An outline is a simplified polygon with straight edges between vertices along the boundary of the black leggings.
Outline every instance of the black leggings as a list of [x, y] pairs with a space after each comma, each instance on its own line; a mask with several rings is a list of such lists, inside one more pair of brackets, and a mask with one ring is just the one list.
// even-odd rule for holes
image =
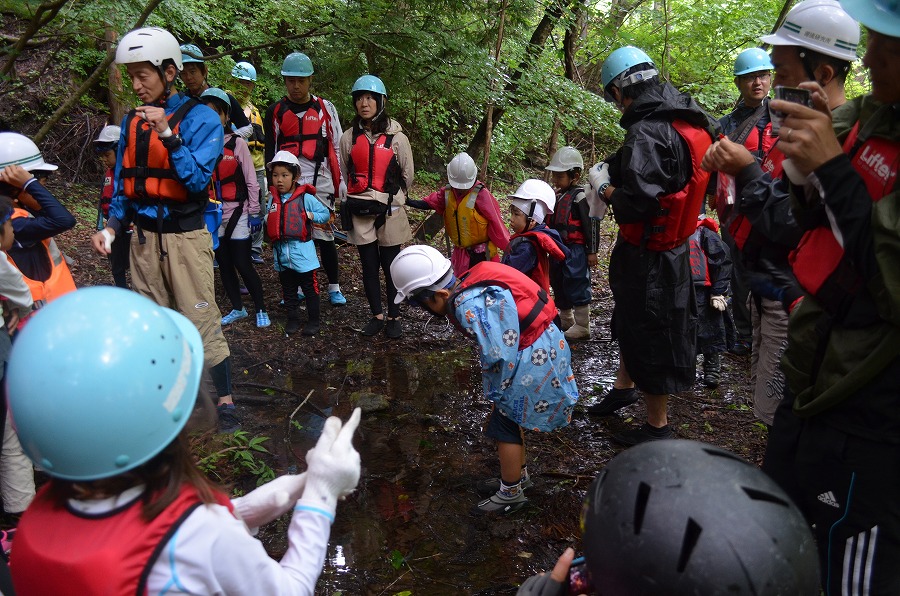
[[382, 298], [379, 275], [379, 266], [384, 273], [386, 288], [386, 296], [388, 304], [388, 317], [395, 318], [399, 316], [400, 306], [394, 303], [394, 299], [397, 293], [390, 274], [390, 265], [402, 249], [400, 245], [390, 246], [379, 246], [377, 242], [357, 246], [362, 268], [364, 290], [373, 315], [383, 314]]
[[239, 272], [253, 300], [257, 312], [265, 312], [263, 289], [261, 279], [255, 270], [251, 261], [251, 242], [250, 238], [239, 240], [227, 240], [220, 238], [219, 246], [215, 251], [223, 286], [234, 310], [239, 310], [243, 308], [238, 277]]
[[314, 243], [318, 247], [322, 265], [327, 275], [329, 284], [339, 284], [339, 273], [338, 258], [336, 246], [333, 240], [314, 239]]

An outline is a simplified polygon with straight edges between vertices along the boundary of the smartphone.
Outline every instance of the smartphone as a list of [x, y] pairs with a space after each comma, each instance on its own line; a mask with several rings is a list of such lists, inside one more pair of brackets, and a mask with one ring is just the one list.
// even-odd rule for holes
[[585, 595], [591, 595], [595, 593], [588, 568], [586, 566], [584, 557], [579, 557], [573, 560], [569, 570], [567, 594], [571, 596]]
[[[776, 86], [774, 90], [774, 99], [787, 101], [800, 104], [808, 107], [812, 107], [811, 95], [809, 91], [805, 89], [780, 86]], [[770, 109], [770, 118], [772, 125], [771, 132], [772, 136], [778, 136], [786, 114], [779, 111]]]

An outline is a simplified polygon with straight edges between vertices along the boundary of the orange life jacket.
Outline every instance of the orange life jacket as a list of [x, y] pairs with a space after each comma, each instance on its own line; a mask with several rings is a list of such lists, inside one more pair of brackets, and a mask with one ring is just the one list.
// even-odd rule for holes
[[393, 135], [381, 134], [371, 143], [363, 130], [353, 130], [353, 139], [348, 166], [348, 194], [361, 194], [370, 189], [389, 194], [392, 198], [401, 188], [405, 189], [405, 183], [402, 178], [399, 164], [391, 147]]
[[[816, 300], [829, 314], [837, 314], [848, 301], [860, 291], [864, 284], [864, 280], [846, 256], [842, 245], [835, 236], [831, 226], [823, 225], [806, 232], [789, 258], [796, 278], [803, 289]], [[900, 142], [874, 137], [859, 140], [859, 123], [857, 122], [844, 142], [843, 149], [850, 157], [853, 168], [860, 175], [873, 202], [877, 203], [896, 188], [898, 171], [900, 167]]]
[[582, 229], [582, 224], [581, 220], [574, 216], [574, 211], [573, 207], [576, 197], [584, 194], [584, 189], [580, 186], [576, 186], [558, 195], [552, 216], [550, 226], [558, 231], [563, 241], [569, 244], [576, 244], [585, 245], [585, 238]]
[[[545, 289], [540, 287], [529, 277], [512, 267], [492, 261], [484, 261], [472, 266], [460, 279], [459, 285], [450, 299], [451, 305], [459, 293], [466, 289], [475, 287], [498, 286], [509, 290], [515, 302], [519, 324], [519, 350], [525, 349], [536, 341], [552, 323], [557, 314], [556, 305]], [[451, 307], [450, 319], [458, 328], [462, 329]]]
[[[187, 187], [179, 180], [169, 158], [169, 152], [163, 145], [156, 131], [144, 119], [136, 117], [136, 113], [133, 109], [127, 116], [125, 124], [125, 146], [121, 171], [124, 195], [134, 201], [161, 200], [185, 202], [190, 198]], [[176, 110], [167, 116], [169, 126], [173, 133], [178, 133], [180, 124], [186, 114], [199, 103], [195, 98], [189, 98]]]
[[488, 221], [476, 208], [477, 197], [484, 185], [477, 182], [459, 202], [452, 187], [448, 186], [444, 189], [445, 200], [444, 223], [447, 235], [456, 246], [467, 248], [484, 243], [488, 243], [489, 259], [493, 258], [497, 253], [497, 247], [489, 241], [488, 232]]
[[[44, 281], [35, 280], [23, 275], [23, 279], [31, 291], [36, 310], [45, 304], [59, 297], [76, 289], [74, 280], [63, 256], [53, 238], [47, 238], [41, 241], [51, 266], [50, 276]], [[33, 217], [29, 212], [23, 209], [15, 208], [10, 218]], [[18, 268], [13, 258], [7, 254], [8, 262], [14, 267]]]
[[242, 203], [248, 199], [248, 192], [245, 178], [242, 167], [235, 154], [237, 135], [232, 135], [230, 139], [225, 143], [222, 157], [218, 162], [213, 174], [209, 195], [210, 200], [217, 200]]
[[288, 99], [284, 98], [276, 104], [273, 114], [274, 121], [277, 125], [276, 150], [284, 150], [315, 163], [315, 168], [312, 185], [316, 185], [321, 164], [327, 159], [335, 191], [340, 187], [340, 168], [334, 143], [330, 135], [331, 118], [321, 98], [311, 95], [311, 105], [301, 117], [289, 108]]
[[683, 244], [696, 229], [696, 219], [702, 205], [709, 177], [709, 173], [701, 168], [701, 161], [712, 140], [706, 130], [676, 119], [671, 123], [676, 131], [686, 142], [690, 152], [692, 174], [685, 187], [678, 191], [659, 198], [660, 208], [657, 216], [648, 222], [620, 224], [619, 231], [625, 241], [638, 246], [645, 244], [647, 249], [655, 251], [666, 251]]
[[279, 194], [274, 187], [270, 188], [272, 199], [269, 211], [266, 220], [266, 232], [270, 241], [295, 240], [303, 242], [310, 240], [312, 236], [312, 223], [305, 208], [305, 195], [308, 193], [315, 196], [315, 188], [311, 185], [297, 186], [294, 191], [286, 201], [282, 202]]
[[[141, 595], [146, 594], [146, 581], [159, 553], [176, 530], [201, 502], [193, 486], [184, 485], [178, 497], [156, 518], [148, 522], [141, 517], [142, 500], [138, 499], [124, 508], [104, 515], [92, 516], [74, 513], [64, 505], [59, 505], [50, 494], [50, 485], [45, 485], [38, 492], [21, 519], [16, 532], [15, 554], [11, 554], [10, 568], [17, 593], [24, 596], [41, 596], [49, 594], [74, 594]], [[217, 501], [233, 511], [233, 507], [225, 495], [217, 494]]]

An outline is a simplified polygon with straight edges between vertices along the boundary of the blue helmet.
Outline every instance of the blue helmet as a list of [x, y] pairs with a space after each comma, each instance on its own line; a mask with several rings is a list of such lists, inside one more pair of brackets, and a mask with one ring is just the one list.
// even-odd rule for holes
[[367, 74], [359, 77], [354, 84], [351, 91], [351, 95], [354, 95], [358, 92], [372, 92], [387, 97], [387, 94], [385, 86], [381, 79], [372, 75]]
[[884, 35], [892, 37], [900, 37], [900, 4], [895, 0], [840, 0], [841, 7], [853, 18], [861, 23], [866, 27]]
[[[604, 62], [601, 69], [601, 82], [607, 101], [611, 100], [606, 91], [611, 83], [621, 89], [659, 74], [652, 60], [642, 49], [631, 46], [625, 46], [612, 52]], [[633, 67], [643, 64], [648, 64], [649, 68], [643, 71], [633, 73], [625, 79], [620, 79], [621, 75]]]
[[734, 75], [738, 76], [761, 71], [769, 71], [774, 69], [769, 56], [767, 52], [759, 48], [751, 48], [741, 52], [736, 59], [734, 65]]
[[295, 52], [288, 55], [283, 62], [281, 73], [284, 76], [306, 77], [314, 75], [314, 70], [313, 65], [310, 59], [306, 54], [299, 52]]
[[205, 64], [202, 52], [199, 47], [193, 44], [184, 44], [180, 46], [182, 54], [182, 64], [192, 63]]
[[226, 114], [228, 114], [231, 105], [231, 101], [227, 93], [220, 88], [210, 87], [202, 92], [200, 96], [200, 101], [207, 103], [214, 99], [222, 102]]
[[115, 287], [99, 286], [73, 291], [44, 306], [25, 326], [13, 347], [8, 363], [7, 388], [9, 405], [25, 454], [52, 477], [77, 481], [88, 481], [114, 476], [145, 463], [169, 445], [185, 425], [195, 405], [204, 362], [203, 344], [197, 328], [184, 315], [160, 306], [139, 294]]
[[230, 73], [234, 78], [254, 82], [257, 80], [257, 72], [254, 66], [250, 63], [245, 61], [237, 62]]

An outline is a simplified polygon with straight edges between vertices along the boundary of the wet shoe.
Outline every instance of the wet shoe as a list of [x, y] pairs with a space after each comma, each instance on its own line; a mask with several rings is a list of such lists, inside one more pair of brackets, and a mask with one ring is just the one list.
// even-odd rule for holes
[[374, 317], [373, 316], [361, 330], [361, 335], [369, 337], [377, 334], [384, 328], [385, 324], [385, 320]]
[[285, 334], [289, 336], [297, 332], [300, 328], [300, 324], [299, 320], [295, 320], [291, 319], [287, 323], [285, 327]]
[[224, 326], [232, 323], [240, 319], [248, 317], [247, 309], [242, 309], [240, 310], [233, 310], [222, 318], [221, 323]]
[[236, 407], [232, 404], [222, 404], [217, 406], [218, 424], [219, 433], [232, 433], [241, 429], [241, 421], [237, 414]]
[[524, 507], [528, 501], [524, 494], [524, 490], [519, 490], [515, 496], [507, 497], [498, 491], [487, 499], [479, 502], [476, 506], [476, 510], [481, 513], [496, 514], [504, 515], [512, 513]]
[[[500, 490], [501, 484], [500, 478], [494, 478], [482, 479], [476, 485], [476, 492], [483, 495], [492, 495]], [[533, 486], [533, 482], [529, 475], [521, 480], [521, 484], [520, 485], [522, 490], [529, 488]]]
[[587, 412], [592, 415], [603, 416], [607, 416], [611, 415], [620, 409], [636, 402], [640, 397], [636, 388], [623, 389], [613, 388], [603, 396], [599, 402], [587, 408]]
[[745, 356], [750, 354], [752, 349], [751, 342], [744, 340], [737, 340], [729, 351], [730, 354], [737, 356]]
[[718, 353], [713, 355], [704, 355], [703, 371], [704, 373], [704, 385], [708, 388], [717, 388], [720, 382], [721, 368], [720, 357]]
[[265, 262], [262, 257], [262, 256], [255, 253], [251, 255], [251, 262], [255, 264], [264, 264]]
[[644, 423], [642, 426], [611, 435], [612, 440], [620, 444], [627, 446], [631, 446], [650, 441], [670, 439], [677, 438], [669, 425], [661, 428], [652, 427], [649, 423]]
[[329, 291], [329, 300], [332, 305], [345, 305], [347, 301], [346, 299], [340, 290], [334, 291]]
[[320, 325], [318, 322], [314, 322], [310, 321], [303, 327], [302, 334], [304, 336], [314, 336], [318, 334], [320, 330]]
[[271, 324], [268, 314], [264, 310], [256, 313], [256, 327], [261, 328], [269, 327]]
[[388, 319], [386, 323], [385, 334], [388, 338], [393, 339], [399, 339], [402, 335], [402, 328], [401, 323], [399, 319]]

